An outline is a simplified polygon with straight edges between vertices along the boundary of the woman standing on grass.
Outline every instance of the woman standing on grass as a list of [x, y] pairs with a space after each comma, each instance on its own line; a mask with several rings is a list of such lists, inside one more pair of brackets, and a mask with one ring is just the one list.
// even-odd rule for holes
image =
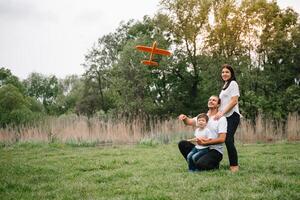
[[240, 121], [240, 116], [238, 103], [238, 99], [240, 95], [239, 91], [239, 87], [237, 83], [233, 68], [228, 64], [224, 64], [222, 67], [221, 77], [224, 83], [223, 87], [220, 93], [219, 97], [221, 100], [221, 104], [219, 110], [214, 119], [218, 119], [223, 116], [225, 116], [227, 120], [227, 131], [225, 143], [227, 148], [230, 166], [230, 170], [233, 172], [237, 172], [239, 170], [238, 159], [237, 151], [234, 142], [234, 135]]

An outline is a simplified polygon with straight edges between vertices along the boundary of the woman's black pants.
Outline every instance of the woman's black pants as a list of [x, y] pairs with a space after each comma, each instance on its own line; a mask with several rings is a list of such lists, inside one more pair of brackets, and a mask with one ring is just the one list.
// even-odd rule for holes
[[234, 112], [231, 116], [227, 117], [227, 131], [226, 138], [225, 142], [228, 154], [230, 166], [237, 166], [238, 164], [238, 157], [236, 148], [234, 142], [234, 136], [237, 129], [238, 125], [240, 121], [240, 116], [238, 113]]

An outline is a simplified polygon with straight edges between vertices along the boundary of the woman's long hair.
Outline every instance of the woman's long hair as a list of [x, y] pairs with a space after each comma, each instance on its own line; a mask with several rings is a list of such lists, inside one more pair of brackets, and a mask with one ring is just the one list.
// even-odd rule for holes
[[[232, 80], [236, 81], [236, 79], [234, 71], [232, 67], [230, 67], [232, 66], [228, 64], [224, 64], [223, 66], [222, 64], [222, 70], [225, 68], [229, 70], [231, 72], [231, 76], [229, 80], [228, 80], [226, 84], [222, 89], [222, 90], [226, 90], [229, 86]], [[222, 78], [221, 76], [221, 79], [223, 80], [224, 84], [225, 82]]]

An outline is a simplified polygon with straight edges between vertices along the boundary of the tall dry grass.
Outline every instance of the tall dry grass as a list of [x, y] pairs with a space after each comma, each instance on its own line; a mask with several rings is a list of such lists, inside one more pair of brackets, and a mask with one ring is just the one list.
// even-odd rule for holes
[[113, 119], [103, 120], [95, 117], [88, 119], [87, 117], [83, 116], [70, 115], [56, 118], [49, 118], [45, 121], [30, 126], [8, 127], [4, 129], [0, 129], [0, 141], [12, 143], [19, 141], [44, 141], [48, 142], [57, 140], [62, 142], [75, 141], [95, 142], [104, 144], [111, 143], [136, 143], [144, 139], [153, 139], [162, 140], [162, 142], [168, 142], [176, 137], [184, 137], [187, 132], [192, 132], [192, 128], [187, 128], [186, 126], [174, 119], [166, 120], [162, 121], [157, 119], [148, 121], [141, 118], [137, 118], [130, 122], [125, 119], [111, 120]]
[[237, 140], [243, 143], [266, 142], [285, 140], [291, 141], [300, 140], [300, 119], [298, 114], [294, 113], [292, 114], [290, 113], [286, 122], [279, 122], [272, 119], [263, 119], [261, 115], [258, 115], [254, 123], [249, 120], [245, 119], [241, 119], [241, 122], [237, 130], [235, 137]]
[[[83, 116], [70, 115], [68, 116], [62, 116], [57, 118], [53, 117], [30, 126], [8, 127], [4, 129], [0, 129], [0, 141], [5, 142], [12, 143], [20, 141], [43, 141], [47, 142], [56, 141], [64, 142], [73, 141], [78, 142], [82, 141], [87, 142], [95, 142], [99, 144], [116, 143], [136, 143], [145, 139], [153, 139], [164, 143], [185, 138], [191, 137], [193, 133], [193, 128], [185, 126], [183, 123], [176, 119], [165, 120], [163, 121], [157, 119], [147, 120], [141, 118], [137, 118], [131, 122], [125, 119], [111, 120], [103, 120], [95, 117], [89, 119]], [[300, 140], [300, 124], [299, 115], [295, 114], [290, 114], [286, 123], [279, 123], [272, 120], [264, 119], [260, 116], [257, 117], [255, 123], [253, 123], [243, 118], [235, 136], [236, 140], [245, 143], [276, 141], [281, 140]]]

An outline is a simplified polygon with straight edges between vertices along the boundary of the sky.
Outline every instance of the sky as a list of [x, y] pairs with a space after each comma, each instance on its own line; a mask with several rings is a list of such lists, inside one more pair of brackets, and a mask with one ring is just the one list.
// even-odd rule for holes
[[[129, 19], [142, 20], [144, 15], [154, 16], [158, 9], [159, 0], [59, 0], [0, 0], [0, 67], [4, 67], [10, 69], [12, 73], [21, 79], [27, 78], [30, 73], [35, 72], [47, 75], [54, 75], [60, 78], [64, 78], [68, 75], [76, 74], [81, 75], [85, 70], [82, 65], [84, 62], [84, 57], [97, 41], [97, 39], [114, 31], [119, 27], [121, 21], [127, 22]], [[282, 8], [291, 7], [300, 13], [300, 0], [278, 0], [278, 5]]]

